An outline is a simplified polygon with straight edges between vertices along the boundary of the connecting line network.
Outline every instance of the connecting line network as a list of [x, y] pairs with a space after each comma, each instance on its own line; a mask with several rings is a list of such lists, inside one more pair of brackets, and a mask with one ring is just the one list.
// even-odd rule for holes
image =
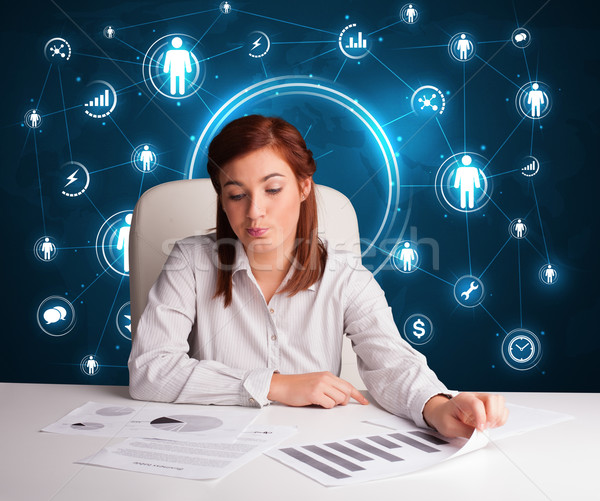
[[[363, 253], [377, 248], [380, 258], [374, 274], [389, 268], [400, 274], [424, 273], [448, 285], [458, 308], [479, 308], [497, 324], [505, 335], [499, 348], [506, 366], [522, 372], [537, 367], [543, 350], [539, 336], [523, 327], [521, 274], [533, 272], [521, 269], [521, 241], [528, 243], [542, 258], [540, 269], [536, 270], [541, 286], [555, 286], [559, 275], [549, 256], [534, 181], [541, 164], [533, 153], [534, 129], [552, 109], [552, 95], [548, 84], [531, 76], [526, 51], [532, 40], [527, 28], [516, 26], [509, 38], [490, 41], [478, 40], [469, 32], [457, 32], [440, 45], [419, 45], [401, 50], [443, 50], [463, 75], [460, 90], [452, 94], [431, 82], [416, 88], [376, 55], [375, 43], [384, 43], [380, 33], [396, 25], [415, 25], [424, 20], [419, 4], [406, 4], [398, 13], [398, 21], [368, 33], [359, 20], [351, 23], [349, 15], [341, 29], [329, 31], [238, 9], [226, 0], [213, 9], [127, 26], [107, 25], [102, 31], [104, 46], [99, 45], [86, 32], [87, 46], [72, 51], [68, 36], [49, 39], [43, 50], [49, 65], [39, 98], [25, 115], [22, 126], [28, 129], [24, 149], [32, 135], [37, 168], [43, 233], [35, 243], [32, 252], [39, 261], [50, 264], [59, 253], [74, 249], [62, 245], [47, 227], [42, 190], [49, 197], [85, 198], [101, 218], [94, 245], [82, 245], [74, 251], [94, 248], [102, 271], [70, 302], [67, 294], [48, 296], [39, 305], [36, 316], [40, 330], [52, 337], [63, 337], [73, 330], [77, 322], [76, 303], [105, 274], [118, 279], [118, 286], [95, 351], [84, 355], [77, 364], [84, 375], [95, 376], [104, 368], [113, 367], [97, 355], [110, 323], [128, 341], [132, 340], [130, 303], [116, 304], [124, 281], [129, 275], [129, 237], [133, 204], [141, 196], [146, 178], [160, 182], [157, 171], [184, 178], [193, 177], [207, 143], [227, 116], [250, 109], [262, 99], [278, 99], [279, 95], [311, 96], [333, 103], [362, 121], [380, 146], [385, 166], [374, 172], [355, 193], [346, 193], [351, 199], [385, 170], [388, 188], [393, 191], [380, 230]], [[469, 273], [449, 281], [426, 269], [421, 258], [423, 242], [403, 238], [403, 230], [390, 251], [382, 249], [379, 234], [389, 234], [399, 211], [399, 189], [411, 186], [399, 183], [398, 152], [393, 150], [387, 132], [410, 117], [419, 119], [420, 127], [403, 147], [428, 125], [439, 131], [450, 153], [438, 168], [433, 186], [441, 208], [453, 217], [465, 219]], [[467, 149], [467, 85], [482, 69], [489, 69], [514, 85], [514, 101], [520, 120], [490, 159]], [[165, 122], [197, 145], [187, 173], [161, 164], [162, 149], [151, 142], [135, 144], [115, 120], [114, 112], [124, 96], [136, 91], [147, 100], [137, 117], [152, 107], [165, 117]], [[359, 101], [335, 86], [347, 65], [370, 60], [374, 61], [410, 91], [410, 109], [382, 125]], [[516, 240], [518, 258], [520, 327], [507, 332], [483, 304], [487, 292], [483, 277], [511, 240]], [[90, 121], [116, 129], [125, 142], [131, 154], [115, 164], [94, 171], [74, 159], [68, 117], [71, 113], [81, 113]], [[267, 31], [252, 31], [236, 47], [204, 57], [200, 44], [209, 32], [228, 16], [259, 19], [266, 23], [314, 32], [316, 40], [273, 40]], [[478, 273], [473, 271], [468, 221], [491, 202], [507, 221], [507, 239], [485, 268]], [[214, 60], [242, 52], [257, 63], [266, 80], [245, 88], [226, 101], [207, 90], [206, 76], [215, 73]], [[87, 193], [92, 182], [102, 172], [127, 168], [134, 169], [141, 181], [132, 196], [131, 206], [107, 217]], [[291, 76], [287, 67], [283, 76], [269, 75], [265, 61], [271, 51], [303, 46], [325, 46], [323, 52], [300, 61], [296, 66], [305, 66], [319, 58], [341, 58], [341, 65], [329, 81], [311, 74], [305, 77]], [[131, 82], [118, 90], [107, 80], [90, 80], [79, 102], [66, 107], [61, 69], [87, 58], [106, 60]], [[64, 182], [60, 190], [51, 193], [43, 186], [37, 149], [43, 127], [60, 127], [57, 118], [63, 117], [70, 160], [61, 166], [53, 166]], [[534, 194], [535, 212], [510, 218], [493, 199], [494, 185], [500, 176], [521, 176]], [[134, 47], [130, 34], [137, 28], [191, 16], [214, 17], [199, 38], [189, 33], [168, 33], [148, 42], [146, 51]], [[509, 172], [493, 172], [495, 158], [526, 120], [532, 124], [529, 156], [516, 160]], [[165, 103], [180, 103], [187, 101], [206, 109], [211, 118], [199, 137], [186, 133], [164, 108]], [[434, 339], [434, 325], [427, 315], [415, 312], [406, 318], [402, 331], [408, 342], [420, 346]], [[513, 51], [516, 59], [522, 52], [528, 77], [527, 84], [518, 85], [494, 65], [493, 57], [501, 51]], [[449, 112], [456, 114], [461, 94], [463, 103], [463, 141], [460, 149], [452, 146], [442, 124]], [[57, 73], [63, 109], [45, 113], [43, 97], [52, 72]], [[545, 251], [540, 253], [528, 235], [533, 224], [538, 224]], [[136, 60], [115, 59], [106, 53], [117, 48], [130, 50]], [[479, 55], [487, 43], [501, 47], [487, 61]], [[336, 153], [331, 149], [317, 158]], [[71, 36], [79, 29], [74, 21]], [[310, 133], [312, 122], [303, 135]], [[207, 103], [214, 99], [216, 106]]]

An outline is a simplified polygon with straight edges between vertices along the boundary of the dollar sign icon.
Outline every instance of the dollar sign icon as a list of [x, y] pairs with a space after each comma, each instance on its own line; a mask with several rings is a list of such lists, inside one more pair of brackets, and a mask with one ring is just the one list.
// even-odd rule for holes
[[425, 324], [419, 317], [413, 324], [413, 335], [419, 339], [423, 336], [424, 336], [426, 332], [424, 328]]

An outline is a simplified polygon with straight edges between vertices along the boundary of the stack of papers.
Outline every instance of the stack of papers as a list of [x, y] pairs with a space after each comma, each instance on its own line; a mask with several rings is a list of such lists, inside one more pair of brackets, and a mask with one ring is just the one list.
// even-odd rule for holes
[[223, 477], [298, 432], [295, 426], [252, 425], [258, 414], [257, 409], [238, 407], [215, 407], [211, 406], [148, 404], [142, 407], [114, 406], [93, 402], [88, 402], [65, 416], [57, 422], [46, 427], [42, 431], [66, 434], [112, 437], [129, 437], [124, 442], [107, 447], [92, 456], [82, 459], [79, 463], [193, 479], [210, 479]]
[[510, 419], [503, 427], [480, 432], [476, 430], [469, 439], [459, 438], [449, 439], [433, 431], [417, 428], [412, 422], [391, 414], [368, 422], [388, 428], [386, 432], [274, 449], [298, 431], [295, 426], [262, 425], [252, 424], [259, 412], [252, 408], [148, 403], [142, 407], [118, 406], [89, 402], [42, 430], [56, 433], [111, 437], [128, 437], [125, 441], [105, 448], [77, 463], [192, 479], [213, 479], [223, 477], [263, 453], [326, 486], [344, 485], [406, 474], [484, 447], [487, 443], [574, 418], [565, 414], [508, 404]]

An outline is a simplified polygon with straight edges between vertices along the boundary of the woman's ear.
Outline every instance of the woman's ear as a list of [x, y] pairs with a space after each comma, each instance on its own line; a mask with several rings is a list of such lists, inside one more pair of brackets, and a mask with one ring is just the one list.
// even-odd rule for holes
[[312, 187], [312, 176], [309, 177], [301, 181], [300, 185], [301, 199], [302, 200], [306, 200], [311, 191]]

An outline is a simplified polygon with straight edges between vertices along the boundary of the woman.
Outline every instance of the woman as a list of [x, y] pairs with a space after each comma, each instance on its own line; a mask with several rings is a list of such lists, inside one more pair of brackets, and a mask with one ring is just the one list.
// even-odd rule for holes
[[355, 387], [335, 375], [340, 371], [343, 334], [349, 336], [357, 356], [359, 372], [373, 398], [390, 412], [411, 419], [421, 427], [430, 426], [446, 436], [470, 436], [474, 428], [502, 426], [509, 414], [500, 395], [450, 392], [427, 366], [425, 357], [401, 339], [383, 292], [374, 277], [351, 253], [335, 250], [317, 237], [317, 210], [313, 180], [316, 164], [299, 131], [282, 119], [255, 115], [237, 119], [225, 126], [209, 145], [208, 172], [218, 196], [216, 234], [189, 237], [176, 243], [159, 278], [149, 293], [148, 304], [138, 325], [129, 361], [131, 396], [136, 399], [185, 403], [262, 406], [274, 401], [293, 406], [318, 405], [327, 408], [347, 404], [351, 398], [364, 405], [369, 403]]

